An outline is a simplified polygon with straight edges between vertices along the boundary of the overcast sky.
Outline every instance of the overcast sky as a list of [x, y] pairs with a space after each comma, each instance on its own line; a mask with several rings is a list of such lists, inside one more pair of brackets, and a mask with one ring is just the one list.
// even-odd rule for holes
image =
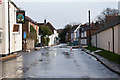
[[108, 1], [102, 0], [84, 0], [84, 3], [83, 0], [13, 0], [17, 5], [19, 7], [23, 9], [24, 10], [26, 10], [26, 15], [30, 17], [35, 21], [39, 22], [43, 22], [44, 19], [47, 18], [47, 21], [51, 22], [54, 26], [56, 29], [63, 28], [66, 24], [71, 23], [75, 23], [73, 22], [80, 23], [80, 22], [83, 23], [88, 22], [88, 10], [91, 10], [91, 20], [95, 21], [97, 15], [99, 15], [102, 11], [108, 7], [110, 8], [114, 8], [117, 9], [118, 7], [118, 0], [106, 0]]

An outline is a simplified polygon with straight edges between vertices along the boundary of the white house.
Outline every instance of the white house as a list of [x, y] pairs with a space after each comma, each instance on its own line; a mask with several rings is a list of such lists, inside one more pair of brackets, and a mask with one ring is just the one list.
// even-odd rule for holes
[[[50, 22], [47, 22], [46, 25], [46, 27], [47, 25], [52, 32], [52, 34], [53, 35], [49, 36], [50, 40], [48, 45], [50, 45], [48, 46], [54, 45], [58, 43], [58, 32], [57, 31]], [[45, 23], [45, 22], [44, 21], [44, 23]]]
[[50, 40], [49, 45], [50, 46], [58, 43], [58, 34], [56, 30], [54, 30], [54, 35], [53, 33], [50, 37], [49, 35]]
[[[0, 55], [4, 55], [9, 54], [9, 50], [10, 48], [10, 53], [18, 51], [21, 51], [22, 49], [22, 24], [17, 24], [16, 21], [16, 11], [20, 9], [12, 2], [9, 2], [9, 7], [8, 4], [8, 0], [2, 0], [2, 3], [0, 5]], [[10, 21], [10, 25], [8, 23], [8, 18]], [[10, 32], [9, 34], [9, 29], [10, 28]], [[8, 11], [9, 9], [9, 13], [8, 15]], [[9, 15], [9, 19], [8, 17]], [[7, 27], [9, 26], [11, 27]], [[9, 38], [10, 36], [10, 40]], [[10, 46], [9, 44], [10, 42]]]
[[79, 31], [81, 24], [79, 25], [75, 25], [72, 27], [71, 34], [71, 42], [78, 41], [80, 36], [79, 35]]
[[46, 20], [45, 18], [44, 23], [38, 23], [39, 26], [44, 26], [42, 25], [48, 26], [51, 31], [52, 31], [52, 35], [49, 36], [50, 41], [49, 42], [48, 44], [49, 46], [54, 45], [58, 43], [59, 43], [58, 32], [57, 31], [50, 22], [47, 22], [46, 24]]

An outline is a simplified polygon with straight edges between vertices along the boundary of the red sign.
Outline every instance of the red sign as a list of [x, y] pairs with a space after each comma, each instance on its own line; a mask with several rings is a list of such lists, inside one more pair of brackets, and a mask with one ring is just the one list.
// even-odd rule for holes
[[0, 0], [0, 4], [2, 4], [2, 0]]

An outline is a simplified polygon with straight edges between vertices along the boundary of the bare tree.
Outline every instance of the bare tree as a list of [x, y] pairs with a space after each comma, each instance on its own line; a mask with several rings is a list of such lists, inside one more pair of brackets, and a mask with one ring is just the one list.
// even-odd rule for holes
[[106, 9], [102, 11], [100, 15], [97, 16], [97, 21], [99, 24], [100, 26], [101, 24], [101, 27], [104, 25], [106, 17], [106, 15], [117, 15], [119, 12], [119, 10], [117, 9], [106, 8]]

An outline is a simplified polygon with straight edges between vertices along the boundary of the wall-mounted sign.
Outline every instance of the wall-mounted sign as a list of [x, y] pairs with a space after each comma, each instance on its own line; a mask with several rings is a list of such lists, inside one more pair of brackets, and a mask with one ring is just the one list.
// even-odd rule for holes
[[0, 4], [2, 4], [2, 0], [0, 0]]
[[26, 32], [24, 30], [24, 40], [26, 37]]
[[16, 14], [16, 22], [19, 23], [23, 23], [21, 24], [25, 23], [25, 11], [17, 11]]

